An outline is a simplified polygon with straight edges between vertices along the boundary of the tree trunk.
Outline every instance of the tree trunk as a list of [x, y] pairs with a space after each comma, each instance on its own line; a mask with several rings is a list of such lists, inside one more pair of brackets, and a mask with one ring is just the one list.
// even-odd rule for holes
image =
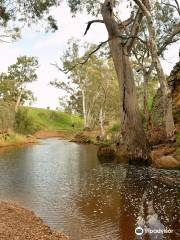
[[86, 98], [84, 90], [82, 88], [82, 100], [83, 114], [84, 124], [84, 128], [89, 128], [89, 124], [88, 113], [86, 106]]
[[143, 82], [144, 80], [143, 85], [143, 109], [144, 115], [146, 122], [146, 129], [147, 127], [149, 118], [148, 103], [148, 80], [149, 76], [146, 71], [143, 71]]
[[148, 25], [148, 29], [150, 38], [150, 48], [152, 59], [153, 62], [157, 72], [158, 78], [160, 83], [160, 87], [162, 91], [163, 95], [163, 102], [164, 114], [164, 118], [166, 134], [167, 138], [173, 137], [175, 132], [174, 119], [173, 120], [172, 107], [172, 102], [171, 91], [169, 87], [161, 64], [158, 56], [158, 52], [156, 42], [156, 34], [152, 21], [151, 17], [149, 16], [147, 21]]
[[146, 6], [144, 5], [142, 1], [136, 0], [134, 0], [138, 5], [141, 9], [146, 17], [147, 21], [147, 25], [149, 34], [149, 41], [150, 49], [152, 60], [153, 63], [157, 72], [158, 78], [160, 83], [160, 87], [162, 91], [163, 95], [163, 102], [164, 118], [166, 134], [167, 138], [173, 137], [175, 132], [174, 119], [173, 120], [172, 107], [172, 102], [171, 91], [168, 85], [161, 63], [159, 59], [158, 52], [158, 50], [156, 42], [156, 31], [153, 22], [153, 15], [151, 11], [151, 1], [147, 0], [146, 1]]
[[104, 137], [105, 132], [104, 129], [104, 123], [103, 110], [101, 106], [99, 115], [100, 129], [100, 133], [101, 137]]
[[15, 105], [15, 112], [17, 112], [20, 104], [22, 95], [24, 90], [25, 89], [21, 88], [18, 98]]
[[136, 160], [145, 160], [149, 159], [149, 146], [143, 127], [142, 121], [140, 115], [138, 104], [134, 79], [132, 68], [129, 60], [129, 56], [125, 54], [124, 46], [119, 36], [120, 32], [118, 24], [114, 18], [114, 16], [112, 12], [112, 8], [110, 8], [111, 1], [105, 0], [105, 1], [102, 7], [102, 13], [103, 19], [109, 35], [109, 44], [114, 64], [118, 79], [120, 91], [120, 104], [121, 102], [120, 110], [120, 114], [122, 129], [122, 133], [123, 139], [128, 148], [129, 154], [131, 159]]

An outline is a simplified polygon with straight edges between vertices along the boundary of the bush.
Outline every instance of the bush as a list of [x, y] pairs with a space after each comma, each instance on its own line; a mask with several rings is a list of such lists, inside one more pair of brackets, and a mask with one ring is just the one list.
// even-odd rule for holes
[[121, 127], [120, 123], [114, 123], [112, 127], [108, 129], [109, 134], [110, 133], [115, 132], [119, 132], [121, 128]]
[[16, 114], [15, 115], [15, 119], [14, 130], [19, 133], [24, 134], [31, 134], [38, 130], [34, 122], [32, 117], [28, 115], [28, 110], [23, 108], [20, 108]]

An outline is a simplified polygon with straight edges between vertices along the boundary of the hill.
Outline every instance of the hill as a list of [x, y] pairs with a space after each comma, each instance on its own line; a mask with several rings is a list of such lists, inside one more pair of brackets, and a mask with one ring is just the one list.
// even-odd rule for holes
[[80, 116], [73, 114], [69, 114], [67, 113], [54, 110], [38, 108], [28, 107], [23, 108], [26, 109], [28, 113], [28, 116], [32, 118], [32, 121], [34, 125], [34, 131], [40, 130], [59, 131], [64, 130], [69, 131], [67, 130], [72, 130], [72, 126], [74, 123], [74, 128], [77, 129], [81, 129], [83, 125]]

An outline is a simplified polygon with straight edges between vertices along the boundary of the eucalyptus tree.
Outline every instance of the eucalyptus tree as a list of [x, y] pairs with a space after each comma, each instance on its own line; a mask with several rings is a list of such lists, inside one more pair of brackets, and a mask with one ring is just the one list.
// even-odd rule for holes
[[[117, 79], [110, 59], [107, 60], [101, 53], [97, 53], [92, 56], [86, 64], [79, 65], [78, 63], [84, 60], [79, 54], [80, 47], [77, 40], [70, 40], [68, 43], [68, 47], [63, 56], [62, 55], [63, 68], [69, 68], [76, 65], [72, 70], [68, 72], [68, 78], [60, 80], [58, 79], [50, 83], [60, 89], [65, 91], [69, 95], [69, 99], [68, 103], [74, 104], [74, 109], [78, 109], [80, 105], [82, 110], [82, 114], [84, 121], [84, 127], [87, 128], [95, 126], [100, 128], [101, 135], [104, 135], [104, 126], [105, 120], [112, 120], [112, 114], [116, 117], [119, 110], [119, 97], [118, 93]], [[96, 47], [92, 44], [86, 44], [84, 47], [87, 55]], [[54, 64], [58, 70], [62, 70], [58, 64]]]
[[[160, 58], [164, 58], [164, 54], [167, 48], [172, 44], [180, 40], [180, 23], [178, 19], [180, 15], [178, 2], [174, 0], [173, 2], [165, 1], [154, 1], [153, 7], [151, 13], [153, 18], [153, 22], [156, 30], [156, 42], [158, 51], [157, 53]], [[141, 37], [141, 41], [137, 41], [133, 50], [133, 63], [135, 63], [136, 71], [141, 75], [142, 73], [143, 82], [144, 94], [143, 92], [144, 98], [143, 102], [144, 108], [144, 113], [147, 123], [150, 118], [150, 113], [148, 107], [148, 103], [149, 89], [149, 85], [152, 85], [150, 81], [156, 78], [158, 80], [157, 74], [154, 68], [154, 64], [152, 60], [151, 55], [149, 44], [150, 41], [148, 32], [146, 19], [144, 19], [139, 36]], [[166, 119], [164, 113], [164, 120], [161, 120], [165, 123], [168, 119]], [[156, 86], [157, 89], [157, 83]]]
[[38, 67], [38, 60], [34, 57], [33, 57], [22, 56], [17, 58], [17, 62], [16, 63], [9, 66], [8, 69], [7, 73], [1, 73], [0, 78], [0, 99], [1, 99], [5, 102], [7, 102], [12, 105], [12, 104], [15, 105], [15, 111], [17, 111], [19, 107], [19, 105], [24, 103], [25, 101], [29, 101], [34, 100], [34, 97], [32, 91], [27, 88], [27, 84], [37, 80], [37, 76], [36, 71]]
[[[151, 53], [153, 61], [149, 73], [155, 66], [164, 94], [164, 113], [166, 121], [166, 129], [167, 137], [173, 134], [174, 130], [173, 125], [173, 121], [171, 107], [171, 99], [163, 71], [157, 54], [158, 50], [156, 44], [156, 34], [154, 34], [153, 16], [150, 12], [150, 3], [148, 0], [136, 1], [130, 1], [130, 8], [133, 10], [130, 18], [124, 21], [119, 20], [117, 5], [121, 7], [120, 1], [107, 0], [101, 1], [86, 1], [88, 0], [80, 1], [68, 0], [71, 10], [74, 14], [78, 11], [82, 11], [86, 7], [87, 12], [96, 16], [102, 16], [100, 18], [89, 21], [85, 32], [86, 35], [93, 23], [101, 23], [105, 25], [109, 36], [108, 39], [100, 44], [97, 50], [104, 44], [108, 42], [118, 78], [120, 91], [120, 100], [121, 104], [120, 111], [122, 130], [123, 138], [129, 150], [130, 156], [135, 159], [149, 159], [149, 146], [141, 121], [139, 108], [137, 102], [137, 97], [132, 68], [130, 61], [130, 56], [134, 47], [135, 43], [141, 41], [141, 39], [139, 35], [141, 31], [141, 26], [145, 20], [147, 23], [146, 27], [149, 33], [149, 40], [147, 48], [151, 47]], [[172, 40], [172, 35], [179, 33], [179, 26], [175, 24], [174, 29], [173, 27], [174, 32], [161, 47], [164, 48], [167, 46], [167, 42]], [[165, 3], [165, 6], [172, 5], [169, 0], [163, 1], [158, 0], [153, 2]], [[175, 6], [179, 14], [179, 8], [178, 1], [174, 0]], [[164, 15], [160, 17], [164, 18]]]
[[[123, 139], [129, 151], [129, 157], [135, 159], [142, 159], [149, 160], [149, 144], [144, 131], [139, 109], [133, 73], [132, 68], [130, 61], [130, 55], [139, 31], [143, 16], [142, 10], [139, 8], [134, 9], [136, 12], [131, 14], [131, 17], [123, 22], [119, 20], [115, 13], [115, 6], [118, 1], [108, 0], [104, 0], [103, 2], [95, 1], [73, 1], [69, 0], [68, 2], [72, 12], [75, 13], [85, 7], [89, 13], [96, 15], [101, 14], [102, 18], [94, 20], [89, 21], [85, 33], [86, 34], [93, 23], [100, 23], [104, 24], [107, 30], [108, 34], [108, 39], [99, 45], [99, 47], [107, 42], [109, 43], [110, 50], [111, 54], [114, 64], [119, 84], [120, 98], [120, 116], [121, 120], [122, 132]], [[146, 3], [144, 0], [143, 2], [145, 5]], [[125, 32], [125, 38], [123, 37]]]
[[[170, 4], [169, 1], [160, 1], [166, 4], [163, 8], [164, 14], [160, 15], [160, 12], [156, 11], [156, 15], [161, 16], [162, 26], [159, 26], [159, 35], [161, 35], [160, 39], [157, 38], [157, 34], [156, 27], [154, 20], [154, 8], [158, 8], [159, 11], [161, 8], [158, 1], [152, 2], [147, 0], [145, 5], [142, 0], [133, 0], [139, 7], [142, 11], [146, 18], [146, 22], [148, 31], [148, 42], [146, 42], [149, 48], [152, 60], [152, 64], [151, 68], [155, 67], [163, 96], [163, 110], [164, 116], [165, 130], [167, 138], [174, 136], [175, 129], [174, 125], [174, 121], [172, 113], [172, 102], [171, 91], [168, 85], [160, 60], [159, 55], [163, 53], [164, 49], [171, 43], [174, 41], [177, 41], [177, 38], [174, 39], [179, 32], [180, 34], [180, 22], [176, 21], [172, 21], [172, 19], [167, 19], [167, 13], [171, 12], [170, 13], [172, 18], [172, 9], [173, 5], [177, 10], [179, 16], [179, 5], [177, 1], [174, 1], [175, 5]], [[147, 72], [143, 67], [145, 82], [147, 82], [149, 74], [153, 70], [149, 69]], [[165, 40], [161, 30], [166, 30], [163, 32], [167, 32], [167, 27], [169, 31], [165, 38]], [[170, 24], [171, 25], [167, 24], [168, 20], [169, 20]], [[160, 44], [161, 48], [157, 48]], [[160, 40], [158, 45], [157, 40]], [[162, 27], [164, 23], [165, 27]], [[173, 27], [172, 25], [173, 22]]]

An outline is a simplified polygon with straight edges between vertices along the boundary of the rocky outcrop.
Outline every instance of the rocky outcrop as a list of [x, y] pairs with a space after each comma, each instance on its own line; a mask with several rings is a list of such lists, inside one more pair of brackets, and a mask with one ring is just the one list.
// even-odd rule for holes
[[168, 79], [169, 84], [171, 87], [172, 91], [173, 109], [173, 114], [176, 127], [176, 130], [179, 131], [180, 131], [180, 60], [174, 67]]
[[[162, 97], [163, 99], [162, 93], [160, 88], [159, 88], [153, 100], [151, 115], [152, 128], [150, 129], [149, 130], [150, 142], [154, 144], [157, 144], [163, 142], [166, 138], [165, 129], [165, 125], [163, 117], [163, 102]], [[170, 75], [167, 80], [172, 92], [173, 112], [174, 119], [176, 130], [176, 131], [180, 131], [180, 62], [178, 62], [174, 67]]]

